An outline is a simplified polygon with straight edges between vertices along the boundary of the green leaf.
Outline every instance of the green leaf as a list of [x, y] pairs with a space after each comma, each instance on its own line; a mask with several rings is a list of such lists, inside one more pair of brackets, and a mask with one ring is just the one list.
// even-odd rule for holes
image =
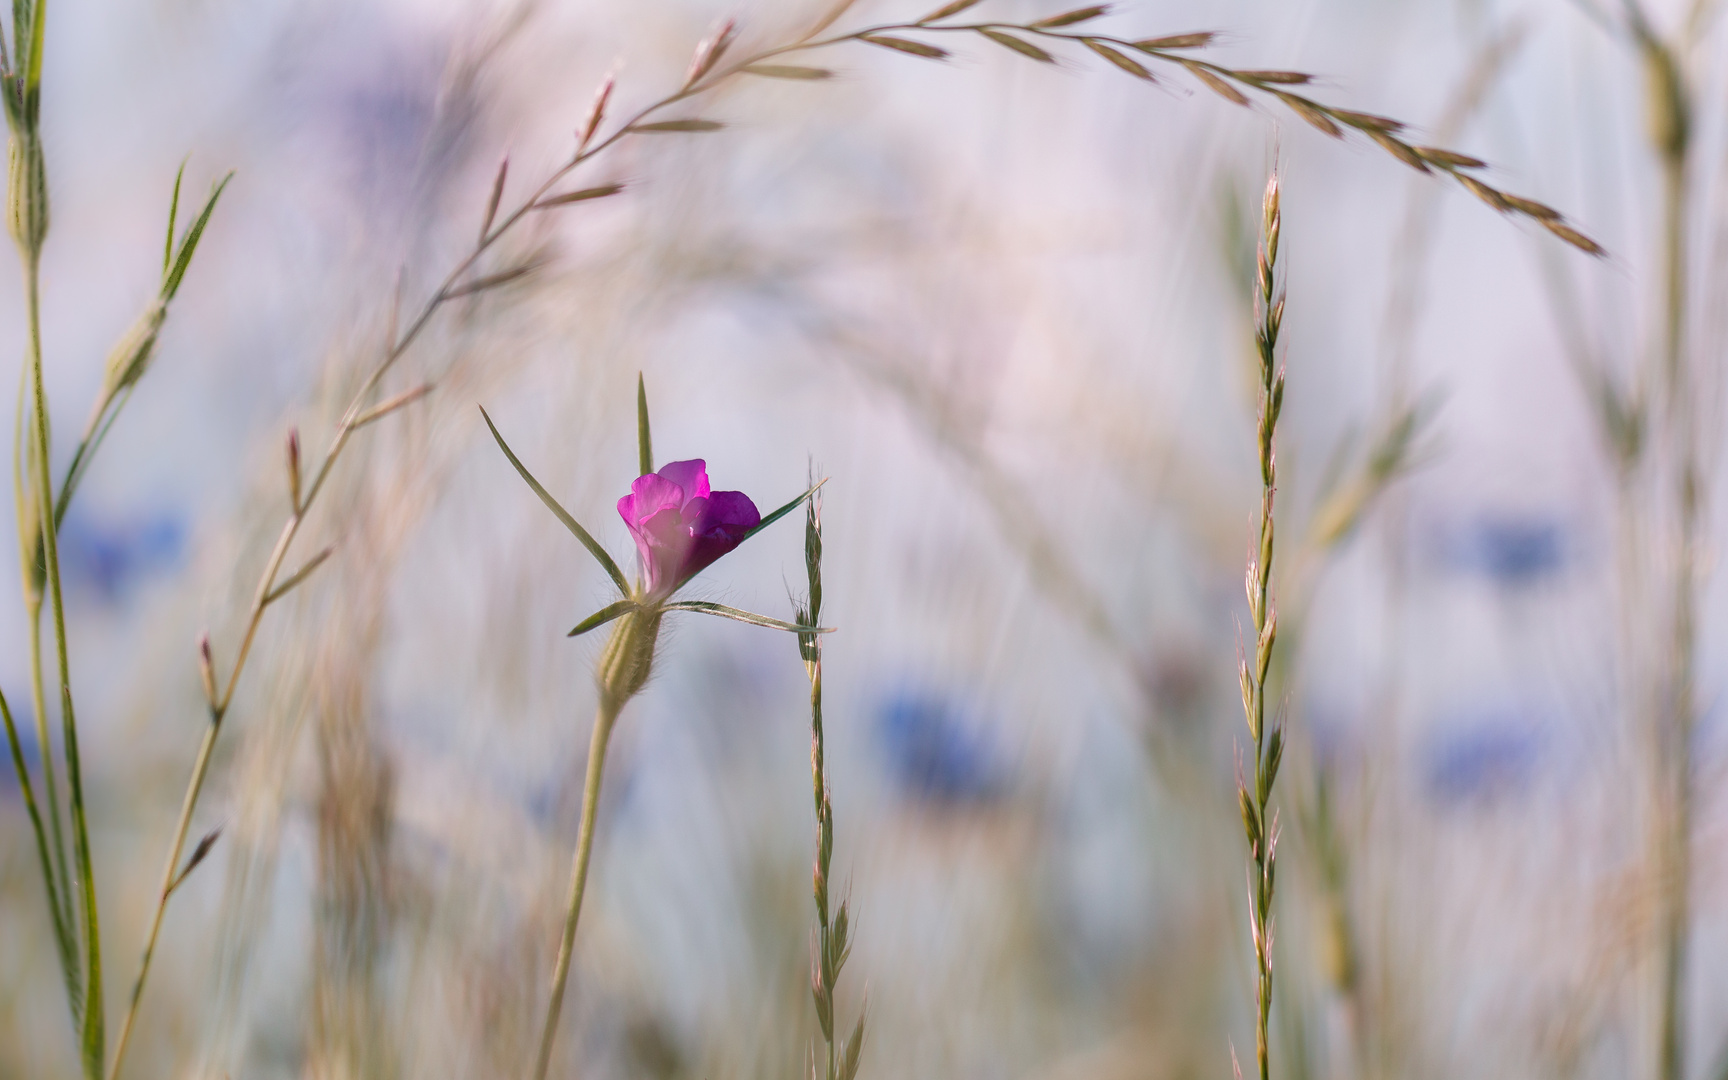
[[993, 41], [1009, 49], [1039, 62], [1050, 63], [1054, 62], [1053, 56], [1037, 46], [1008, 34], [989, 29], [980, 29], [979, 33]]
[[235, 174], [231, 170], [213, 189], [202, 211], [182, 240], [172, 268], [163, 280], [162, 294], [165, 299], [172, 299], [177, 291], [217, 202], [226, 187]]
[[703, 119], [685, 119], [632, 125], [628, 130], [637, 133], [714, 132], [722, 129], [725, 125], [721, 122]]
[[634, 600], [625, 599], [614, 603], [596, 612], [583, 620], [566, 635], [572, 637], [578, 636], [636, 610], [638, 606]]
[[803, 626], [711, 602], [693, 601], [674, 601], [663, 606], [665, 610], [678, 610], [715, 615], [758, 626], [803, 634], [823, 634], [835, 632], [833, 628]]
[[40, 85], [43, 62], [42, 58], [45, 29], [45, 14], [46, 0], [35, 0], [29, 7], [31, 15], [29, 59], [27, 65], [23, 65], [23, 88], [27, 96], [36, 91]]
[[760, 520], [758, 524], [746, 533], [739, 543], [747, 540], [796, 508], [809, 498], [826, 483], [825, 479], [810, 487], [807, 491]]
[[44, 828], [13, 716], [4, 695], [0, 693], [0, 717], [3, 721], [18, 785], [34, 831], [38, 857], [49, 904], [69, 1005], [76, 1015], [80, 1000], [77, 948], [70, 935], [71, 931], [62, 902], [59, 886], [60, 879], [49, 853], [49, 842]]
[[645, 476], [654, 472], [649, 414], [643, 374], [639, 371], [637, 412], [638, 426], [638, 443], [640, 475]]
[[740, 69], [745, 73], [771, 78], [813, 81], [830, 79], [834, 74], [829, 69], [793, 65], [751, 64]]
[[945, 49], [908, 39], [876, 34], [860, 35], [859, 40], [882, 47], [929, 59], [946, 59], [949, 54]]
[[616, 563], [606, 551], [543, 487], [526, 469], [507, 444], [482, 406], [482, 415], [499, 446], [518, 473], [543, 502], [587, 549], [625, 595], [629, 595], [631, 591], [628, 583]]

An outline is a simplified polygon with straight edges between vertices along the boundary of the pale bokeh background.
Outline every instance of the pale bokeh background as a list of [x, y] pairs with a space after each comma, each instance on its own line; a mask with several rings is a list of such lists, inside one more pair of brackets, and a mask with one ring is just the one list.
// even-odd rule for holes
[[[1565, 0], [1177, 0], [1127, 4], [1102, 27], [1125, 37], [1220, 28], [1220, 61], [1317, 72], [1326, 101], [1398, 117], [1494, 163], [1496, 183], [1558, 206], [1611, 251], [1597, 262], [1356, 140], [1336, 144], [1275, 108], [1235, 109], [1177, 73], [1150, 88], [1077, 53], [1045, 68], [976, 40], [945, 66], [855, 45], [825, 55], [841, 77], [818, 85], [742, 81], [696, 110], [729, 131], [624, 142], [587, 175], [631, 181], [626, 196], [542, 217], [514, 249], [552, 257], [531, 282], [446, 312], [390, 384], [437, 381], [433, 397], [358, 439], [302, 551], [337, 542], [331, 564], [266, 624], [193, 833], [227, 823], [220, 845], [171, 907], [130, 1070], [132, 1076], [511, 1076], [527, 1063], [556, 939], [601, 642], [562, 634], [609, 598], [605, 578], [510, 471], [478, 420], [483, 402], [528, 464], [623, 562], [631, 544], [611, 505], [632, 478], [635, 373], [646, 373], [660, 458], [705, 457], [717, 484], [778, 506], [817, 464], [826, 488], [829, 760], [858, 948], [842, 982], [842, 1016], [870, 998], [866, 1077], [1145, 1078], [1228, 1075], [1230, 1048], [1252, 1057], [1250, 958], [1232, 774], [1241, 575], [1256, 506], [1249, 289], [1260, 188], [1282, 163], [1289, 387], [1281, 440], [1287, 714], [1296, 742], [1280, 785], [1287, 826], [1278, 929], [1280, 1073], [1348, 1077], [1648, 1076], [1654, 992], [1641, 735], [1624, 691], [1613, 474], [1576, 372], [1581, 354], [1629, 374], [1655, 341], [1658, 176], [1644, 139], [1641, 74], [1625, 46]], [[297, 423], [311, 454], [380, 344], [398, 266], [412, 306], [472, 242], [498, 155], [511, 153], [510, 201], [564, 156], [596, 82], [620, 58], [619, 111], [670, 90], [714, 18], [739, 15], [746, 47], [785, 39], [821, 5], [622, 1], [55, 4], [44, 106], [54, 218], [44, 270], [49, 387], [68, 454], [110, 345], [149, 299], [170, 183], [184, 154], [190, 193], [237, 169], [165, 330], [159, 357], [89, 476], [64, 538], [113, 1016], [121, 1008], [202, 716], [193, 641], [208, 626], [225, 671], [250, 589], [286, 506], [280, 444]], [[559, 1063], [585, 1077], [793, 1077], [816, 1031], [807, 993], [812, 840], [804, 673], [783, 634], [687, 616], [670, 625], [653, 685], [628, 709], [614, 747]], [[10, 773], [0, 784], [0, 1072], [69, 1077], [76, 1068], [25, 821]], [[1721, 583], [1701, 601], [1699, 804], [1688, 1042], [1693, 1076], [1717, 1076], [1724, 1048]], [[1701, 372], [1722, 363], [1726, 37], [1715, 25], [1697, 48], [1693, 339]], [[1302, 544], [1332, 475], [1352, 476], [1397, 406], [1425, 402], [1414, 463], [1335, 549]], [[802, 569], [799, 526], [788, 520], [703, 574], [691, 593], [785, 617]], [[1323, 774], [1346, 867], [1341, 908], [1328, 902], [1312, 820]], [[26, 702], [23, 620], [0, 619], [0, 687]], [[19, 290], [0, 273], [0, 325], [21, 341]], [[1058, 4], [991, 0], [1004, 19], [1054, 14]], [[1355, 942], [1355, 992], [1335, 982], [1338, 941]], [[851, 18], [917, 18], [922, 7], [880, 0]], [[1714, 464], [1720, 384], [1699, 390]]]

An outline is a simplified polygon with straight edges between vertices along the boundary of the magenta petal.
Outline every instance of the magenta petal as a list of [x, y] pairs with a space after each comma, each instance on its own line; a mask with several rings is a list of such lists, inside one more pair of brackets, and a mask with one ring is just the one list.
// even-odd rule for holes
[[760, 521], [760, 513], [750, 498], [737, 491], [712, 492], [703, 458], [669, 463], [657, 472], [638, 477], [632, 484], [631, 494], [619, 500], [618, 510], [636, 541], [641, 562], [643, 586], [650, 595], [667, 596], [698, 572], [737, 546]]
[[714, 523], [726, 527], [748, 531], [760, 523], [760, 514], [753, 501], [740, 491], [722, 491], [712, 493], [709, 499], [709, 516]]
[[704, 459], [690, 459], [668, 463], [660, 469], [656, 475], [679, 486], [683, 493], [685, 503], [694, 498], [707, 498], [710, 494], [710, 483], [706, 471]]
[[682, 520], [679, 509], [667, 508], [657, 512], [641, 523], [638, 539], [638, 548], [643, 561], [644, 583], [650, 594], [671, 587], [682, 578], [682, 566], [687, 563], [692, 544], [689, 530]]
[[695, 500], [685, 506], [684, 520], [691, 534], [691, 547], [675, 580], [681, 584], [735, 548], [760, 520], [760, 515], [752, 501], [739, 491], [715, 492], [709, 499]]
[[680, 508], [685, 500], [682, 487], [656, 474], [647, 474], [636, 479], [632, 484], [632, 494], [620, 500], [619, 511], [626, 523], [634, 531], [640, 528], [642, 522], [661, 510]]

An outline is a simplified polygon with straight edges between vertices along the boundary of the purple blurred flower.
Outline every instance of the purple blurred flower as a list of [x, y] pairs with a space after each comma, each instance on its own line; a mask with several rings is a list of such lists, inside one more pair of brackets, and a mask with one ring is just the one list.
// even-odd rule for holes
[[631, 493], [619, 500], [618, 510], [633, 535], [639, 551], [646, 593], [654, 598], [669, 596], [693, 576], [737, 546], [760, 521], [760, 513], [749, 498], [739, 491], [711, 491], [704, 459], [671, 462], [655, 473], [643, 475], [633, 482]]

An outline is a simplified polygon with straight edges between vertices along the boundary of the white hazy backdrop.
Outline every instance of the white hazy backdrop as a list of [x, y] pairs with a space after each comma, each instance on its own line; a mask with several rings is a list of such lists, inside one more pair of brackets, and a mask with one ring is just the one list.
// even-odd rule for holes
[[[1295, 741], [1283, 773], [1274, 1059], [1287, 1077], [1646, 1077], [1655, 1004], [1647, 774], [1620, 621], [1616, 480], [1579, 373], [1583, 356], [1628, 379], [1658, 340], [1660, 188], [1636, 57], [1579, 0], [1143, 0], [1098, 25], [1124, 38], [1217, 28], [1221, 63], [1315, 72], [1324, 101], [1392, 116], [1492, 164], [1495, 183], [1559, 207], [1611, 253], [1596, 261], [1355, 139], [1335, 143], [1271, 104], [1237, 109], [1173, 69], [1149, 87], [1078, 51], [1046, 67], [975, 39], [943, 65], [854, 44], [823, 55], [830, 82], [741, 81], [680, 113], [726, 120], [722, 133], [626, 139], [581, 182], [628, 181], [625, 195], [540, 216], [510, 250], [545, 261], [524, 283], [447, 309], [385, 387], [436, 383], [428, 399], [362, 434], [299, 551], [336, 544], [330, 563], [267, 620], [192, 830], [225, 832], [170, 909], [127, 1072], [138, 1077], [473, 1077], [523, 1074], [537, 1036], [576, 827], [600, 638], [563, 635], [610, 598], [607, 579], [513, 474], [479, 421], [483, 403], [527, 464], [628, 568], [635, 555], [613, 505], [635, 474], [634, 383], [645, 375], [659, 459], [704, 457], [715, 482], [773, 507], [825, 476], [828, 758], [838, 827], [834, 873], [856, 913], [840, 1016], [870, 1010], [862, 1076], [1073, 1080], [1221, 1076], [1253, 1055], [1251, 956], [1232, 747], [1244, 739], [1235, 670], [1258, 485], [1250, 291], [1260, 193], [1274, 164], [1282, 171], [1288, 389], [1280, 437], [1281, 709]], [[472, 243], [500, 155], [510, 153], [509, 205], [565, 157], [596, 83], [620, 60], [617, 114], [669, 92], [716, 18], [738, 16], [745, 48], [789, 38], [822, 6], [785, 0], [320, 0], [57, 2], [51, 6], [43, 116], [54, 217], [44, 263], [45, 343], [57, 454], [70, 454], [109, 347], [152, 297], [169, 191], [183, 157], [190, 199], [235, 169], [144, 379], [87, 480], [63, 541], [111, 1005], [121, 1015], [204, 714], [193, 643], [205, 628], [226, 671], [256, 575], [287, 508], [281, 445], [293, 425], [313, 456], [384, 340], [396, 284], [410, 312]], [[555, 1073], [588, 1077], [793, 1078], [818, 1037], [809, 998], [811, 818], [807, 684], [789, 635], [671, 615], [653, 681], [620, 722]], [[1727, 1029], [1722, 576], [1699, 598], [1697, 788], [1686, 1036], [1692, 1076], [1718, 1076]], [[71, 1077], [77, 1068], [27, 822], [10, 772], [0, 783], [0, 1074]], [[1692, 323], [1711, 538], [1720, 534], [1720, 380], [1728, 257], [1728, 27], [1711, 26], [1696, 52]], [[796, 518], [706, 570], [689, 593], [788, 619], [804, 568]], [[1411, 460], [1338, 545], [1305, 544], [1318, 507], [1408, 402], [1424, 417]], [[1311, 826], [1322, 779], [1348, 873], [1331, 896]], [[0, 617], [0, 687], [27, 702], [24, 620]], [[0, 328], [22, 355], [22, 295], [11, 267], [0, 272]], [[845, 24], [918, 18], [922, 4], [872, 0]], [[1004, 20], [1056, 13], [1044, 0], [990, 0]], [[1341, 990], [1336, 958], [1348, 938], [1358, 987]]]

